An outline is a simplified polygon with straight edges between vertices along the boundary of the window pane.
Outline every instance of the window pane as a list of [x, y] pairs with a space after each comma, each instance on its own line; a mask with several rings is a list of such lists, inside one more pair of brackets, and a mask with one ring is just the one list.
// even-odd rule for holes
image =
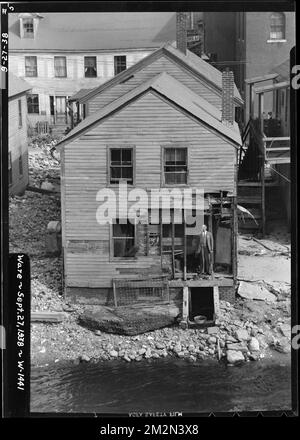
[[175, 150], [176, 162], [181, 162], [186, 163], [186, 150], [184, 149], [178, 148]]
[[124, 178], [132, 180], [132, 167], [122, 167], [122, 178]]
[[134, 238], [134, 225], [127, 221], [127, 223], [123, 224], [118, 224], [120, 223], [113, 224], [113, 237], [118, 238]]
[[111, 179], [120, 179], [121, 177], [121, 167], [111, 167]]
[[54, 57], [55, 76], [58, 77], [66, 77], [66, 57]]
[[129, 149], [122, 149], [122, 163], [125, 164], [131, 164], [132, 158], [132, 151]]
[[120, 165], [121, 163], [121, 149], [112, 149], [111, 151], [110, 149], [111, 155], [111, 164], [114, 165]]
[[165, 154], [165, 158], [166, 162], [175, 162], [175, 149], [172, 149], [168, 148], [167, 150], [166, 148]]
[[85, 77], [95, 77], [97, 76], [96, 57], [84, 57]]
[[114, 257], [129, 257], [134, 256], [134, 239], [130, 239], [126, 238], [127, 239], [114, 239], [113, 247], [114, 249]]

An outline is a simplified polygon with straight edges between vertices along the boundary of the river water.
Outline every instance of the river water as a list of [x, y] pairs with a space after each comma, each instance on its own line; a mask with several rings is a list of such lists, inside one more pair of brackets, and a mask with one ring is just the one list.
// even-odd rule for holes
[[164, 412], [177, 411], [187, 413], [193, 413], [217, 411], [236, 411], [287, 410], [291, 408], [291, 378], [290, 363], [271, 360], [247, 363], [240, 366], [230, 366], [214, 361], [198, 361], [193, 363], [177, 359], [160, 359], [129, 363], [118, 361], [111, 361], [94, 364], [67, 365], [61, 366], [56, 365], [50, 368], [31, 368], [31, 412], [104, 413], [124, 414], [130, 412]]
[[110, 413], [124, 414], [130, 412], [166, 412], [175, 411], [190, 413], [226, 411], [277, 410], [287, 410], [291, 408], [291, 377], [290, 364], [286, 362], [263, 361], [247, 363], [240, 366], [227, 366], [212, 360], [192, 362], [171, 358], [128, 363], [121, 361], [111, 361], [94, 364], [85, 364], [62, 366], [32, 368], [31, 377], [31, 412]]

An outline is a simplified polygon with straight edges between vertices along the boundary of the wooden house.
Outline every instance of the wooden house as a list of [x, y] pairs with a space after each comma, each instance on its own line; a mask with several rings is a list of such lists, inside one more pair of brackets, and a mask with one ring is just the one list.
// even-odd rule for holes
[[[117, 75], [98, 87], [91, 89], [82, 89], [68, 100], [74, 107], [74, 111], [78, 116], [78, 121], [83, 119], [144, 82], [156, 75], [163, 72], [167, 73], [179, 81], [192, 91], [201, 96], [217, 108], [221, 110], [222, 104], [222, 73], [202, 59], [187, 49], [183, 52], [177, 48], [172, 44], [167, 43], [129, 68]], [[235, 85], [234, 86], [234, 107], [237, 108], [244, 104]]]
[[[88, 116], [63, 138], [56, 148], [60, 148], [61, 160], [62, 213], [62, 243], [64, 256], [65, 292], [70, 299], [84, 302], [105, 304], [111, 300], [114, 280], [137, 278], [146, 273], [154, 275], [166, 274], [170, 279], [168, 285], [172, 295], [182, 297], [183, 288], [189, 289], [191, 301], [196, 303], [201, 288], [201, 299], [210, 303], [218, 295], [234, 295], [236, 271], [236, 212], [235, 208], [237, 151], [241, 143], [239, 128], [233, 120], [233, 76], [228, 71], [223, 73], [223, 106], [221, 111], [170, 74], [163, 72], [138, 85]], [[171, 206], [171, 223], [163, 222], [164, 205], [161, 200], [154, 207], [160, 222], [152, 223], [153, 209], [150, 213], [145, 204], [147, 224], [121, 224], [121, 217], [116, 214], [116, 224], [98, 224], [96, 215], [100, 204], [97, 194], [100, 189], [114, 190], [117, 199], [125, 201], [119, 193], [118, 183], [126, 181], [130, 189], [145, 190], [148, 195], [153, 189], [178, 189], [197, 188], [204, 193], [203, 220], [215, 237], [214, 264], [214, 275], [204, 279], [197, 277], [194, 258], [199, 230], [196, 226], [188, 226], [184, 220], [179, 224], [175, 223], [176, 205]], [[231, 114], [231, 120], [224, 120], [227, 114]], [[129, 210], [133, 203], [128, 201]]]
[[12, 74], [9, 74], [8, 91], [8, 130], [9, 134], [8, 145], [8, 172], [9, 194], [22, 194], [28, 184], [28, 153], [27, 130], [27, 115], [26, 94], [30, 91], [31, 86], [23, 80], [16, 77]]

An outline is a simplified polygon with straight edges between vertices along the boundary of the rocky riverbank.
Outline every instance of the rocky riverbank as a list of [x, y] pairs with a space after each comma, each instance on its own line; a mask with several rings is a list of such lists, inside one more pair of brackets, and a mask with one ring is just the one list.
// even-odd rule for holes
[[[32, 311], [55, 311], [64, 312], [64, 318], [62, 322], [54, 324], [44, 323], [32, 323], [31, 340], [31, 357], [33, 365], [45, 365], [63, 361], [84, 362], [95, 362], [121, 358], [125, 362], [138, 362], [144, 359], [151, 359], [173, 356], [193, 362], [197, 360], [212, 357], [216, 359], [224, 359], [231, 363], [256, 360], [273, 356], [276, 351], [290, 355], [290, 281], [289, 277], [290, 255], [289, 235], [282, 230], [274, 229], [266, 239], [258, 242], [249, 236], [239, 236], [239, 278], [244, 285], [234, 305], [223, 301], [220, 302], [220, 314], [214, 328], [181, 330], [178, 324], [134, 336], [112, 334], [86, 328], [79, 324], [80, 318], [86, 309], [80, 305], [67, 304], [62, 296], [62, 263], [60, 258], [49, 256], [45, 245], [47, 225], [49, 221], [60, 220], [60, 203], [59, 194], [49, 195], [26, 191], [24, 196], [10, 198], [10, 252], [25, 252], [30, 256], [31, 262], [32, 294]], [[51, 146], [31, 145], [29, 158], [31, 185], [39, 185], [46, 180], [54, 185], [59, 177], [59, 164], [48, 154]], [[259, 298], [250, 294], [258, 285], [263, 293]]]

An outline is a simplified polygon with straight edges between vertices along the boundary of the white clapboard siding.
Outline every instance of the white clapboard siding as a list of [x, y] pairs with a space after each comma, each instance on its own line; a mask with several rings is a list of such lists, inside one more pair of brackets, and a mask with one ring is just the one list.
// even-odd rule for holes
[[[107, 146], [135, 146], [136, 169], [136, 187], [148, 189], [161, 187], [161, 146], [179, 142], [188, 148], [189, 185], [203, 189], [207, 192], [223, 190], [234, 191], [234, 168], [236, 153], [235, 147], [228, 141], [150, 91], [104, 120], [81, 136], [64, 147], [64, 199], [63, 204], [65, 261], [66, 283], [67, 287], [110, 287], [112, 278], [118, 274], [118, 267], [147, 269], [153, 264], [159, 265], [160, 257], [140, 257], [136, 260], [126, 261], [110, 261], [109, 249], [110, 225], [98, 225], [96, 218], [96, 211], [100, 204], [96, 199], [97, 191], [107, 186]], [[104, 242], [97, 250], [77, 251], [72, 244], [75, 240], [91, 242], [95, 241]]]

